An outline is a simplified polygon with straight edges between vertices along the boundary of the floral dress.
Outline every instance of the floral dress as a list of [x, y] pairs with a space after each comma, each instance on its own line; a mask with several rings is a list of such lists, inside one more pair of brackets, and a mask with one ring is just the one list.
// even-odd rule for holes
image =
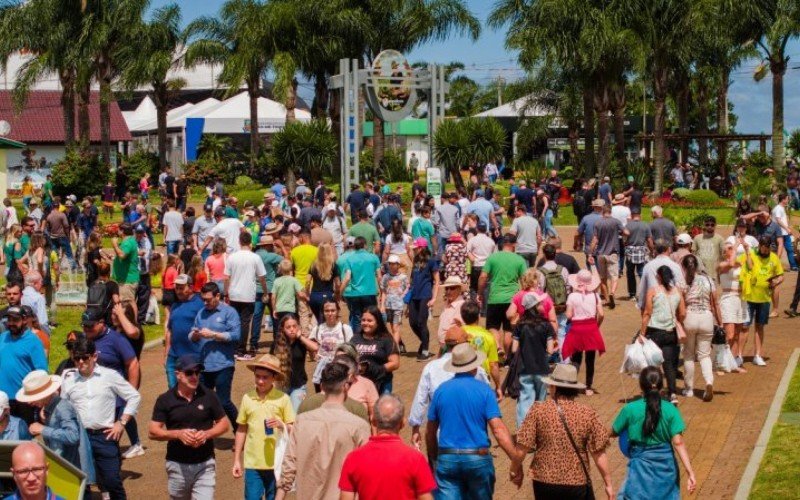
[[[444, 280], [451, 276], [457, 276], [462, 283], [468, 283], [468, 273], [467, 269], [468, 255], [466, 247], [463, 243], [448, 243], [445, 249], [445, 255], [446, 263], [444, 271]], [[469, 294], [465, 289], [464, 293], [465, 299]]]

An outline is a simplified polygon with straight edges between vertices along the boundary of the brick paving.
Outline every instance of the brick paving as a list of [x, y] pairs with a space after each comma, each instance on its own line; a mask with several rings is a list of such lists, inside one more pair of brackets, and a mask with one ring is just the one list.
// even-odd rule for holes
[[[682, 399], [680, 409], [687, 424], [685, 438], [698, 481], [697, 498], [722, 499], [733, 498], [741, 476], [765, 419], [771, 401], [792, 349], [800, 345], [800, 337], [796, 335], [800, 320], [772, 319], [767, 328], [765, 351], [768, 367], [761, 368], [746, 362], [748, 373], [717, 376], [715, 382], [715, 397], [712, 403], [704, 403], [699, 399]], [[626, 398], [634, 397], [638, 393], [637, 380], [618, 374], [624, 347], [638, 328], [640, 315], [632, 302], [621, 301], [615, 311], [607, 311], [603, 328], [608, 352], [598, 360], [595, 379], [596, 395], [578, 399], [596, 408], [604, 422], [610, 424]], [[142, 359], [143, 376], [140, 433], [147, 452], [145, 456], [124, 462], [123, 467], [126, 488], [131, 498], [165, 498], [166, 477], [164, 466], [165, 444], [148, 440], [146, 427], [156, 396], [166, 389], [161, 348], [144, 352]], [[233, 479], [231, 473], [233, 440], [231, 434], [217, 442], [217, 498], [241, 498], [243, 494], [243, 481]], [[394, 382], [395, 390], [406, 403], [410, 404], [423, 365], [410, 357], [403, 357]], [[508, 480], [508, 461], [501, 449], [494, 448], [497, 475], [496, 498], [510, 498], [516, 494], [528, 498], [533, 496], [529, 481], [519, 492]], [[626, 464], [614, 440], [609, 450], [610, 463], [615, 491], [624, 478]], [[250, 372], [240, 364], [236, 372], [233, 394], [236, 404], [252, 382]], [[781, 289], [781, 311], [789, 303], [797, 277], [797, 273], [789, 273]], [[515, 401], [505, 400], [501, 405], [505, 421], [513, 433]], [[416, 339], [404, 323], [403, 336], [411, 352], [416, 350]], [[592, 474], [597, 497], [604, 496], [601, 480], [593, 467]], [[571, 242], [574, 228], [559, 228], [565, 242]], [[625, 296], [625, 283], [622, 279], [616, 297]], [[752, 353], [752, 338], [749, 338], [746, 361]], [[438, 317], [428, 324], [435, 334]], [[405, 428], [402, 435], [408, 442], [411, 430]], [[703, 385], [698, 368], [696, 387]], [[730, 228], [720, 228], [721, 234], [730, 234]], [[312, 373], [313, 366], [308, 365], [308, 374]]]

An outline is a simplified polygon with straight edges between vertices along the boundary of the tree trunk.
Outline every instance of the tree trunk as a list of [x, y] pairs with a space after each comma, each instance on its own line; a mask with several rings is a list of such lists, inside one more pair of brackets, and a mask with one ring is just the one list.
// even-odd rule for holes
[[254, 83], [252, 80], [248, 86], [250, 122], [250, 157], [249, 161], [251, 173], [255, 170], [259, 152], [260, 141], [259, 140], [258, 102], [259, 93], [259, 87], [258, 80]]
[[326, 118], [326, 113], [329, 103], [329, 95], [327, 78], [325, 72], [318, 72], [315, 76], [315, 80], [314, 84], [315, 94], [312, 108], [312, 116], [322, 119]]
[[378, 172], [381, 166], [384, 155], [385, 146], [384, 125], [384, 121], [379, 118], [377, 114], [373, 113], [373, 163], [374, 171]]
[[627, 177], [627, 159], [625, 153], [625, 145], [624, 122], [626, 105], [625, 86], [623, 81], [612, 88], [611, 97], [611, 104], [613, 112], [613, 125], [615, 141], [615, 159], [621, 167], [625, 176]]
[[[717, 91], [717, 134], [728, 134], [728, 85], [730, 70], [724, 68], [720, 70], [721, 74]], [[719, 162], [719, 172], [723, 179], [727, 179], [728, 165], [728, 143], [725, 141], [717, 141], [717, 158]]]
[[62, 71], [60, 75], [60, 81], [62, 88], [61, 102], [63, 113], [64, 137], [65, 145], [69, 148], [75, 145], [75, 84], [73, 76], [69, 71]]
[[78, 120], [79, 146], [83, 152], [88, 152], [91, 140], [90, 135], [90, 119], [89, 114], [90, 90], [90, 82], [85, 83], [80, 85], [77, 96], [78, 106]]
[[665, 107], [667, 95], [667, 68], [660, 67], [656, 69], [653, 81], [654, 93], [654, 156], [653, 160], [655, 177], [654, 182], [654, 189], [657, 194], [661, 194], [663, 187], [663, 180], [665, 160]]
[[[686, 136], [689, 132], [689, 119], [690, 91], [688, 77], [681, 82], [681, 86], [677, 94], [678, 100], [677, 104], [678, 110], [678, 116], [679, 134]], [[681, 161], [686, 162], [688, 161], [689, 153], [689, 140], [685, 138], [680, 140]]]
[[[708, 134], [708, 119], [710, 112], [708, 105], [708, 88], [702, 77], [700, 77], [697, 87], [698, 117], [698, 121], [697, 130], [698, 134]], [[702, 167], [709, 162], [708, 147], [708, 140], [703, 138], [697, 138], [699, 161]]]
[[601, 84], [596, 87], [593, 100], [594, 110], [597, 116], [598, 128], [598, 144], [597, 167], [599, 177], [603, 177], [607, 175], [609, 164], [609, 90], [607, 85]]
[[568, 139], [570, 151], [570, 164], [572, 165], [575, 172], [575, 177], [578, 178], [582, 177], [582, 173], [577, 172], [581, 168], [580, 159], [580, 155], [578, 147], [578, 141], [580, 134], [578, 121], [568, 121]]
[[[285, 105], [286, 107], [286, 121], [285, 119], [287, 125], [296, 121], [296, 117], [295, 113], [296, 107], [298, 80], [294, 77], [290, 86], [287, 92], [287, 96]], [[290, 192], [294, 192], [293, 190]]]
[[154, 100], [157, 110], [157, 141], [159, 160], [159, 166], [162, 171], [167, 167], [167, 104], [168, 98], [166, 86], [159, 86], [154, 93]]
[[584, 136], [585, 140], [584, 155], [584, 174], [587, 178], [595, 176], [596, 171], [594, 146], [595, 140], [594, 115], [593, 102], [593, 88], [589, 85], [584, 85], [583, 92], [584, 122]]
[[465, 189], [464, 181], [458, 166], [449, 166], [447, 168], [453, 181], [455, 189], [458, 193]]
[[784, 168], [784, 157], [785, 153], [784, 144], [784, 101], [783, 80], [787, 65], [786, 59], [780, 55], [780, 59], [770, 60], [770, 70], [773, 76], [772, 93], [773, 106], [772, 129], [772, 144], [773, 168], [777, 171]]
[[101, 151], [102, 161], [108, 166], [110, 166], [111, 156], [111, 131], [110, 104], [113, 97], [111, 87], [110, 79], [104, 78], [100, 80], [100, 121]]
[[290, 193], [294, 193], [296, 189], [296, 175], [293, 167], [288, 167], [286, 174], [286, 181], [287, 191]]

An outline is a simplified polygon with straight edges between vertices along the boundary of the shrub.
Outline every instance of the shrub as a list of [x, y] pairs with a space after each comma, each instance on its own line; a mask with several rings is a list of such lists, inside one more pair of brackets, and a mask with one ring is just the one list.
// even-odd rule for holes
[[249, 177], [245, 175], [241, 175], [236, 177], [234, 184], [237, 189], [251, 189], [257, 187], [257, 183]]
[[681, 198], [698, 205], [703, 206], [713, 205], [719, 200], [719, 196], [713, 191], [709, 190], [694, 190], [689, 192], [686, 196]]
[[201, 159], [196, 161], [188, 163], [183, 166], [183, 170], [191, 184], [205, 186], [207, 183], [215, 181], [220, 174], [220, 170], [218, 165], [212, 162]]
[[127, 185], [128, 189], [134, 190], [138, 190], [138, 183], [145, 173], [151, 173], [150, 185], [154, 184], [157, 180], [159, 172], [159, 160], [157, 154], [143, 149], [140, 149], [122, 160], [122, 165], [128, 178]]
[[96, 196], [100, 193], [110, 177], [110, 172], [107, 166], [101, 162], [96, 154], [80, 152], [76, 149], [69, 149], [62, 160], [56, 163], [52, 168], [53, 186], [54, 194], [62, 196], [73, 194], [80, 198], [90, 195]]
[[686, 188], [676, 188], [672, 191], [672, 195], [674, 199], [681, 200], [685, 200], [689, 197], [687, 196], [692, 192], [690, 189]]

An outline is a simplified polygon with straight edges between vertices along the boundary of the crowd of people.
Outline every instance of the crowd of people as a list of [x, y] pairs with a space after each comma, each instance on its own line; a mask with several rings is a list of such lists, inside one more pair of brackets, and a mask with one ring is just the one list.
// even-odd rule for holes
[[[0, 428], [3, 440], [36, 438], [77, 467], [110, 499], [126, 498], [120, 461], [144, 455], [137, 420], [146, 419], [148, 438], [167, 442], [166, 465], [169, 498], [214, 498], [217, 473], [213, 439], [234, 432], [233, 477], [243, 479], [245, 499], [281, 498], [294, 489], [298, 498], [492, 498], [496, 481], [491, 437], [512, 461], [509, 480], [519, 487], [528, 476], [536, 498], [591, 498], [590, 457], [600, 472], [608, 498], [676, 497], [680, 489], [676, 452], [688, 476], [685, 488], [694, 492], [696, 481], [682, 436], [686, 428], [678, 408], [683, 398], [713, 399], [716, 371], [744, 372], [749, 326], [754, 325], [752, 365], [766, 366], [765, 328], [778, 309], [783, 253], [795, 271], [786, 195], [739, 217], [733, 235], [719, 234], [714, 217], [707, 217], [700, 235], [682, 234], [657, 205], [651, 208], [652, 222], [642, 221], [644, 194], [634, 181], [615, 191], [607, 177], [600, 182], [576, 180], [572, 204], [579, 223], [572, 249], [586, 257], [582, 263], [566, 252], [553, 222], [564, 189], [556, 171], [540, 182], [512, 181], [509, 196], [502, 200], [489, 182], [473, 179], [465, 191], [444, 193], [439, 202], [414, 183], [409, 218], [400, 187], [393, 190], [385, 181], [355, 185], [343, 201], [320, 182], [312, 189], [301, 178], [293, 192], [277, 178], [259, 204], [239, 202], [220, 182], [208, 184], [202, 208], [188, 206], [189, 183], [167, 170], [157, 179], [162, 206], [153, 209], [149, 175], [139, 182], [140, 193], [117, 192], [110, 183], [102, 194], [103, 208], [122, 206], [123, 222], [100, 226], [100, 210], [93, 197], [61, 199], [45, 184], [42, 208], [31, 198], [20, 221], [9, 199], [3, 212], [6, 307], [0, 337]], [[627, 297], [642, 313], [633, 342], [653, 342], [664, 360], [638, 371], [642, 397], [622, 407], [613, 422], [606, 422], [577, 396], [594, 396], [595, 363], [606, 351], [604, 319]], [[87, 298], [80, 329], [68, 333], [69, 358], [48, 374], [53, 294], [63, 266], [86, 271]], [[153, 307], [153, 278], [160, 275], [163, 312], [165, 388], [148, 419], [139, 413], [143, 327]], [[394, 375], [410, 358], [420, 363], [421, 375], [413, 400], [405, 402], [394, 393]], [[625, 483], [612, 485], [606, 450], [615, 436], [629, 461]], [[14, 463], [14, 478], [22, 493], [37, 480], [41, 490], [47, 470]], [[243, 394], [232, 394], [236, 364], [252, 371], [252, 388]], [[514, 429], [505, 425], [499, 404], [505, 398], [516, 399]], [[26, 447], [17, 455], [35, 461], [41, 449]], [[800, 297], [800, 283], [786, 315], [794, 318]], [[418, 341], [417, 353], [410, 352], [406, 323]], [[406, 419], [411, 429], [411, 444], [399, 438]], [[164, 252], [156, 247], [153, 232], [163, 232]], [[125, 433], [131, 444], [123, 454], [118, 442]], [[732, 363], [721, 363], [717, 351], [731, 354]], [[628, 297], [617, 292], [624, 273]], [[704, 382], [695, 390], [695, 364]], [[522, 464], [534, 451], [527, 475]]]

